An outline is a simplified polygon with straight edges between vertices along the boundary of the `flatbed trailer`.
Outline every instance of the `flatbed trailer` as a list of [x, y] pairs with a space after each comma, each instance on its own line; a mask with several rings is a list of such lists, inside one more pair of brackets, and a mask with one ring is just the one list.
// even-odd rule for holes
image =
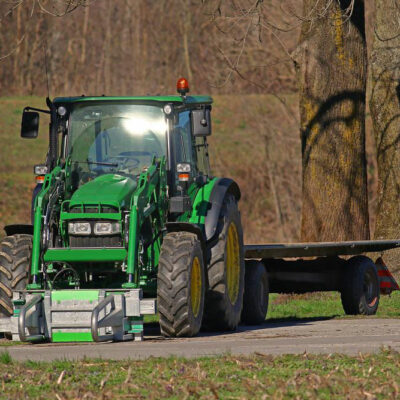
[[300, 243], [286, 244], [277, 243], [249, 245], [245, 245], [245, 258], [249, 259], [254, 258], [269, 259], [274, 258], [289, 258], [312, 257], [327, 257], [332, 256], [355, 255], [371, 252], [380, 252], [400, 247], [400, 240], [364, 240], [362, 241], [325, 242]]
[[340, 291], [344, 311], [348, 314], [374, 314], [378, 307], [380, 294], [389, 294], [395, 290], [400, 290], [398, 285], [386, 266], [381, 255], [374, 261], [363, 253], [382, 253], [387, 250], [400, 248], [400, 240], [365, 240], [363, 241], [326, 242], [284, 244], [280, 243], [246, 245], [244, 249], [246, 264], [246, 283], [243, 316], [244, 322], [257, 324], [264, 320], [268, 309], [268, 293], [300, 293], [320, 291]]

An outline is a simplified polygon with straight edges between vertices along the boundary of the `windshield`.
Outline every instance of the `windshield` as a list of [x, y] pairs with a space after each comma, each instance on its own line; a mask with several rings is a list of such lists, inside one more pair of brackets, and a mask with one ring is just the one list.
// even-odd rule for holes
[[134, 105], [133, 104], [115, 103], [88, 104], [88, 103], [77, 104], [71, 113], [68, 143], [68, 155], [71, 159], [73, 180], [77, 186], [97, 176], [108, 173], [116, 173], [129, 176], [133, 178], [151, 164], [154, 157], [160, 158], [166, 154], [166, 132], [167, 126], [164, 114], [161, 107], [145, 105]]

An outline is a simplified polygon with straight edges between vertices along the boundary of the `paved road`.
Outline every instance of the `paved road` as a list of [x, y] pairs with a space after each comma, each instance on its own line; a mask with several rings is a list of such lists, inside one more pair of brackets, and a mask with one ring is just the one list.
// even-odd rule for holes
[[351, 354], [376, 352], [383, 346], [389, 346], [400, 351], [400, 319], [388, 319], [365, 318], [361, 319], [294, 321], [279, 323], [267, 323], [259, 327], [241, 327], [237, 332], [219, 335], [203, 333], [196, 338], [170, 339], [163, 339], [155, 327], [148, 329], [144, 342], [107, 343], [101, 344], [53, 344], [19, 345], [5, 348], [15, 360], [28, 360], [80, 359], [84, 357], [95, 358], [99, 357], [113, 359], [142, 359], [151, 356], [165, 356], [172, 355], [190, 357], [228, 353], [237, 354], [248, 354], [256, 352], [268, 354], [302, 353], [306, 351], [310, 353], [333, 353], [337, 352]]

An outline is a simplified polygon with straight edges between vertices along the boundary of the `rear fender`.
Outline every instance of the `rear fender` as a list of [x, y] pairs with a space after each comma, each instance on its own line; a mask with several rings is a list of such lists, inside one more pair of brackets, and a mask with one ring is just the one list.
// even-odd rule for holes
[[209, 199], [210, 205], [209, 210], [205, 219], [205, 235], [207, 242], [212, 241], [216, 233], [220, 214], [223, 203], [226, 195], [229, 193], [234, 195], [238, 202], [241, 196], [239, 187], [237, 183], [231, 179], [227, 178], [220, 178], [215, 184], [212, 191]]
[[231, 179], [227, 178], [215, 178], [199, 189], [194, 202], [192, 213], [189, 222], [198, 225], [203, 231], [206, 242], [208, 243], [214, 239], [221, 210], [224, 199], [227, 193], [232, 193], [238, 201], [240, 199], [241, 195], [239, 187], [237, 183]]

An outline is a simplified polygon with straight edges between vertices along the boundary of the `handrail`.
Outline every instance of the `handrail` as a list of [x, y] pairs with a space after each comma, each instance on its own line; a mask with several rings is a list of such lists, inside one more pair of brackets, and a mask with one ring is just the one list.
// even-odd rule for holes
[[95, 342], [101, 342], [111, 340], [113, 340], [114, 336], [113, 334], [109, 334], [101, 335], [98, 334], [99, 324], [99, 313], [111, 302], [111, 311], [115, 310], [115, 303], [113, 294], [106, 297], [93, 309], [91, 319], [91, 331], [92, 337]]
[[43, 295], [39, 294], [34, 296], [33, 297], [25, 306], [20, 309], [20, 313], [18, 319], [18, 331], [20, 339], [22, 342], [27, 341], [33, 341], [44, 340], [44, 335], [26, 335], [25, 331], [26, 327], [26, 314], [28, 310], [43, 300], [42, 296]]

